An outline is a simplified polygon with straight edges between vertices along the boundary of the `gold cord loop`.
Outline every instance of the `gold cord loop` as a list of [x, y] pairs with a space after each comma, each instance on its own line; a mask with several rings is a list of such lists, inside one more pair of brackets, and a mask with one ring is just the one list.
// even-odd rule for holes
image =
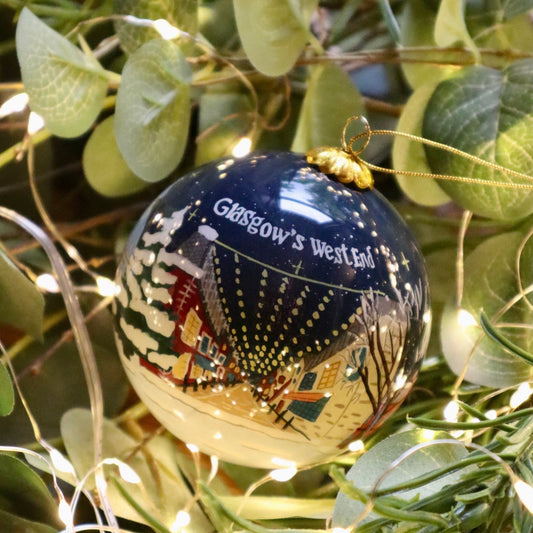
[[[337, 147], [323, 147], [312, 149], [306, 153], [307, 161], [312, 164], [316, 164], [323, 173], [335, 175], [341, 183], [352, 184], [361, 189], [373, 188], [373, 181], [371, 170], [389, 174], [398, 174], [406, 176], [439, 179], [500, 188], [509, 188], [523, 190], [533, 190], [533, 184], [525, 183], [508, 183], [500, 181], [489, 181], [484, 179], [471, 177], [403, 170], [395, 170], [375, 165], [365, 161], [359, 156], [367, 147], [373, 135], [381, 135], [401, 137], [449, 152], [485, 167], [526, 181], [533, 182], [533, 177], [529, 175], [480, 158], [456, 148], [444, 144], [411, 134], [392, 130], [372, 130], [366, 118], [360, 115], [354, 115], [347, 120], [342, 131], [341, 143], [342, 149]], [[360, 121], [364, 127], [364, 131], [351, 137], [347, 143], [346, 135], [348, 127], [354, 121]], [[356, 150], [353, 147], [354, 143], [364, 137], [363, 147]]]
[[[362, 153], [367, 147], [369, 143], [372, 134], [370, 126], [366, 117], [360, 115], [356, 115], [349, 118], [346, 122], [343, 129], [341, 139], [342, 147], [345, 152], [350, 154], [355, 157]], [[348, 127], [351, 123], [357, 121], [361, 121], [364, 127], [364, 132], [351, 137], [347, 144], [346, 141], [346, 135]], [[366, 137], [364, 143], [362, 147], [356, 151], [353, 148], [353, 143], [362, 137]]]

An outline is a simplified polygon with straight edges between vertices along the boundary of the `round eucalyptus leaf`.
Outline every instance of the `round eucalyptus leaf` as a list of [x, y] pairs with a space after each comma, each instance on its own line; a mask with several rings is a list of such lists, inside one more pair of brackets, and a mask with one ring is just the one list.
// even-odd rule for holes
[[508, 20], [516, 16], [527, 12], [533, 8], [533, 0], [504, 0], [499, 4], [503, 10], [503, 18]]
[[[198, 0], [159, 0], [155, 2], [151, 0], [114, 0], [113, 9], [114, 13], [130, 15], [140, 18], [154, 20], [163, 19], [179, 29], [192, 35], [196, 33], [198, 21], [197, 11], [198, 7]], [[118, 19], [114, 23], [116, 32], [122, 47], [127, 54], [131, 54], [146, 42], [159, 37], [157, 31], [151, 27], [136, 26], [127, 21]]]
[[[402, 190], [410, 199], [416, 203], [427, 206], [437, 206], [451, 201], [450, 197], [444, 192], [435, 179], [409, 176], [398, 173], [396, 179]], [[414, 91], [405, 105], [397, 125], [397, 131], [421, 137], [422, 133], [422, 123], [426, 106], [435, 88], [436, 83], [427, 83]], [[431, 173], [427, 160], [423, 144], [397, 135], [393, 141], [392, 158], [394, 171], [405, 171]]]
[[97, 126], [88, 140], [84, 148], [82, 162], [85, 175], [92, 188], [104, 196], [113, 197], [124, 196], [138, 192], [148, 186], [147, 182], [140, 179], [133, 173], [124, 160], [117, 146], [114, 129], [114, 117], [110, 116]]
[[311, 15], [318, 5], [317, 0], [252, 0], [234, 0], [234, 7], [237, 26], [244, 50], [246, 54], [256, 69], [269, 76], [281, 76], [291, 69], [302, 51], [309, 38], [309, 27]]
[[15, 402], [15, 398], [14, 391], [10, 376], [8, 371], [4, 364], [0, 360], [0, 416], [4, 416], [9, 415], [12, 411], [14, 407]]
[[42, 116], [48, 129], [55, 135], [69, 138], [79, 136], [89, 129], [100, 112], [107, 92], [108, 81], [104, 70], [95, 58], [84, 53], [64, 37], [46, 25], [26, 7], [21, 12], [16, 31], [16, 49], [25, 91], [28, 93], [32, 110]]
[[468, 31], [465, 20], [465, 4], [464, 0], [448, 0], [440, 4], [435, 23], [434, 32], [434, 38], [438, 47], [449, 47], [456, 43], [464, 43], [469, 49], [474, 50], [477, 54], [477, 48], [472, 39]]
[[51, 526], [59, 527], [60, 523], [57, 514], [57, 505], [42, 479], [28, 466], [22, 461], [10, 455], [0, 454], [0, 509], [32, 521], [44, 522]]
[[[460, 149], [487, 161], [533, 176], [533, 139], [530, 134], [531, 124], [533, 117], [533, 60], [516, 61], [502, 71], [480, 66], [466, 68], [452, 78], [444, 80], [437, 86], [426, 107], [422, 132], [424, 137]], [[533, 191], [492, 187], [491, 182], [521, 183], [525, 181], [502, 172], [470, 161], [465, 158], [445, 150], [426, 146], [426, 152], [429, 164], [434, 172], [485, 180], [487, 185], [470, 184], [462, 182], [441, 181], [440, 185], [457, 203], [479, 215], [491, 218], [509, 220], [522, 218], [533, 212]]]
[[199, 166], [212, 160], [231, 154], [233, 149], [242, 137], [249, 133], [251, 126], [251, 119], [250, 112], [252, 108], [248, 96], [244, 94], [232, 92], [225, 93], [213, 92], [206, 92], [200, 98], [199, 124], [200, 134], [197, 140], [197, 148], [195, 156], [195, 165]]
[[[389, 469], [392, 463], [415, 446], [428, 441], [427, 433], [422, 430], [415, 429], [393, 435], [381, 441], [361, 456], [347, 474], [347, 479], [353, 483], [357, 488], [367, 493], [371, 493], [376, 483], [383, 473]], [[467, 449], [457, 441], [457, 445], [441, 443], [430, 445], [414, 452], [406, 457], [398, 466], [394, 467], [379, 486], [380, 489], [390, 488], [400, 484], [405, 483], [446, 466], [454, 464], [467, 455]], [[365, 505], [359, 501], [351, 499], [342, 491], [337, 495], [333, 516], [333, 527], [349, 527], [365, 509]], [[418, 495], [422, 498], [436, 494], [446, 485], [457, 482], [468, 469], [463, 469], [436, 479], [425, 485], [405, 491], [392, 493], [393, 495], [407, 501]], [[448, 434], [443, 432], [438, 432], [433, 435], [433, 439], [439, 439], [450, 438]], [[370, 514], [362, 524], [378, 517], [374, 514]]]
[[115, 133], [118, 147], [127, 164], [136, 175], [147, 182], [155, 182], [164, 178], [174, 170], [182, 159], [189, 132], [190, 110], [190, 85], [192, 72], [178, 45], [160, 38], [146, 43], [130, 56], [123, 70], [122, 79], [117, 95], [115, 119]]
[[42, 340], [42, 326], [45, 301], [42, 295], [33, 283], [0, 251], [0, 322], [9, 324], [17, 329], [25, 332], [38, 340]]
[[[438, 3], [425, 0], [410, 0], [405, 4], [400, 21], [400, 41], [403, 46], [408, 47], [436, 47], [434, 32]], [[445, 79], [455, 71], [458, 67], [437, 64], [413, 63], [405, 62], [400, 65], [407, 80], [412, 87], [416, 88], [429, 82], [435, 82]]]
[[[524, 0], [501, 2], [501, 9], [493, 9], [492, 0], [484, 0], [480, 2], [467, 2], [465, 9], [465, 20], [469, 31], [479, 48], [486, 48], [503, 50], [516, 49], [530, 52], [533, 48], [533, 41], [531, 37], [531, 22], [528, 12], [527, 4], [532, 5], [531, 0]], [[521, 8], [517, 4], [522, 4]]]
[[[461, 375], [466, 365], [465, 380], [484, 386], [499, 388], [516, 385], [531, 378], [533, 374], [533, 368], [521, 359], [511, 354], [491, 339], [484, 335], [479, 324], [479, 317], [482, 309], [489, 319], [496, 315], [518, 292], [516, 261], [518, 250], [524, 236], [520, 231], [498, 235], [487, 239], [466, 257], [464, 268], [464, 288], [460, 309], [451, 301], [443, 312], [441, 324], [441, 342], [444, 355], [448, 364], [454, 373]], [[533, 310], [525, 301], [521, 300], [502, 316], [498, 318], [496, 322], [531, 324], [533, 320]], [[526, 328], [499, 328], [500, 332], [512, 342], [527, 351], [533, 349], [533, 332]]]
[[341, 134], [347, 119], [355, 115], [364, 115], [364, 105], [362, 96], [347, 74], [336, 64], [326, 64], [314, 67], [311, 72], [307, 90], [299, 115], [297, 128], [291, 149], [296, 152], [305, 152], [310, 149], [322, 146], [341, 146]]

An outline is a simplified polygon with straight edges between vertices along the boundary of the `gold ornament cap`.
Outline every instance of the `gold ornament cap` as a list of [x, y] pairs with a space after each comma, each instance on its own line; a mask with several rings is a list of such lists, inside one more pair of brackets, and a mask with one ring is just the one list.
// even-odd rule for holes
[[[368, 144], [371, 134], [370, 127], [367, 120], [361, 116], [353, 116], [348, 119], [343, 129], [341, 141], [342, 148], [325, 146], [311, 149], [306, 154], [307, 163], [317, 165], [322, 173], [335, 175], [339, 182], [346, 184], [353, 184], [360, 189], [372, 189], [374, 184], [374, 180], [371, 172], [366, 163], [359, 158], [359, 154], [365, 149]], [[364, 123], [365, 133], [356, 135], [346, 142], [346, 131], [349, 124], [357, 119]], [[363, 147], [356, 151], [352, 147], [354, 142], [363, 136], [366, 137]]]

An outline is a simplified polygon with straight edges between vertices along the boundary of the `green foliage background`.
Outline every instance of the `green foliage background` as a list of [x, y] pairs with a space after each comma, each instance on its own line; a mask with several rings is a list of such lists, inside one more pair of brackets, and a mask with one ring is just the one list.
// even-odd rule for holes
[[[533, 177], [533, 0], [79, 0], [0, 0], [0, 105], [19, 92], [28, 93], [30, 110], [44, 118], [44, 130], [27, 135], [28, 109], [0, 117], [0, 206], [40, 222], [63, 248], [85, 316], [102, 379], [106, 419], [102, 443], [104, 456], [130, 463], [142, 480], [143, 490], [119, 480], [116, 465], [106, 467], [111, 505], [124, 531], [170, 533], [177, 513], [186, 507], [191, 517], [188, 533], [216, 531], [323, 531], [332, 526], [360, 532], [533, 532], [533, 519], [512, 487], [518, 478], [533, 485], [532, 443], [533, 413], [529, 398], [533, 356], [533, 183], [517, 173]], [[419, 378], [405, 405], [365, 442], [366, 454], [356, 452], [300, 472], [285, 484], [262, 479], [265, 472], [223, 463], [208, 484], [209, 457], [193, 457], [183, 444], [163, 433], [132, 395], [117, 358], [107, 300], [95, 289], [98, 276], [113, 278], [114, 265], [133, 223], [148, 203], [172, 181], [198, 165], [230, 153], [244, 136], [254, 148], [304, 151], [322, 145], [339, 145], [342, 126], [353, 115], [366, 115], [373, 130], [395, 130], [441, 143], [489, 162], [481, 166], [454, 151], [428, 146], [405, 136], [374, 135], [362, 158], [398, 174], [376, 173], [376, 185], [399, 209], [417, 236], [429, 268], [434, 318], [431, 344]], [[0, 339], [7, 348], [0, 365], [0, 530], [7, 532], [48, 533], [65, 529], [57, 514], [61, 498], [58, 486], [70, 502], [80, 479], [92, 468], [92, 425], [82, 367], [60, 295], [37, 288], [37, 276], [52, 272], [48, 259], [30, 236], [0, 218]], [[94, 483], [90, 477], [74, 521], [78, 525], [94, 523]], [[71, 462], [66, 470], [50, 469], [39, 433]], [[376, 488], [374, 484], [402, 454], [418, 448]], [[405, 171], [459, 176], [459, 182], [409, 176]], [[35, 419], [32, 423], [16, 390], [14, 377]], [[444, 417], [444, 409], [453, 399], [457, 417]], [[518, 388], [526, 392], [520, 405], [515, 399]], [[360, 514], [372, 502], [372, 515]], [[62, 479], [54, 486], [52, 470]], [[332, 512], [340, 488], [343, 494]]]

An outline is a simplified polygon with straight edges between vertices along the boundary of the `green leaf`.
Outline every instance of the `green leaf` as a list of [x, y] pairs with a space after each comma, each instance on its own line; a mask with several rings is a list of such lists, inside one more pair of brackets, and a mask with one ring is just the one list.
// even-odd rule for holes
[[281, 76], [291, 69], [302, 51], [309, 38], [309, 26], [311, 15], [318, 5], [318, 0], [270, 0], [266, 2], [262, 0], [234, 0], [234, 7], [238, 31], [246, 54], [256, 69], [269, 76]]
[[[530, 324], [533, 320], [533, 312], [523, 300], [517, 303], [501, 317], [494, 318], [501, 308], [517, 294], [518, 290], [516, 267], [516, 256], [523, 237], [522, 232], [513, 232], [498, 235], [487, 239], [468, 255], [464, 264], [464, 290], [460, 310], [451, 302], [444, 311], [441, 324], [441, 341], [444, 355], [448, 364], [454, 373], [461, 374], [468, 361], [465, 379], [476, 384], [492, 387], [504, 387], [516, 385], [531, 378], [533, 369], [526, 363], [495, 343], [482, 332], [478, 319], [482, 310], [496, 326], [499, 322], [522, 324]], [[522, 328], [498, 328], [501, 334], [521, 348], [530, 352], [533, 346], [533, 335], [530, 329]]]
[[114, 116], [110, 116], [97, 126], [88, 140], [84, 148], [82, 162], [85, 175], [92, 188], [102, 195], [110, 197], [124, 196], [135, 193], [145, 188], [148, 184], [136, 176], [127, 165], [118, 148], [114, 130]]
[[468, 31], [465, 20], [464, 7], [465, 0], [446, 0], [441, 3], [438, 11], [434, 29], [434, 35], [435, 43], [440, 47], [449, 47], [456, 43], [464, 43], [466, 47], [473, 51], [476, 56], [480, 56], [477, 48]]
[[60, 526], [57, 514], [57, 505], [42, 479], [22, 461], [9, 455], [0, 454], [0, 509], [27, 519], [42, 522], [52, 526]]
[[361, 95], [346, 73], [338, 66], [334, 64], [327, 64], [314, 67], [311, 71], [308, 87], [300, 112], [297, 129], [291, 149], [296, 152], [305, 152], [312, 148], [323, 146], [340, 146], [342, 131], [346, 121], [351, 116], [364, 114], [364, 103]]
[[245, 519], [258, 520], [266, 518], [271, 519], [275, 519], [299, 517], [304, 517], [318, 519], [325, 519], [329, 517], [333, 509], [334, 500], [323, 498], [318, 499], [308, 498], [295, 498], [276, 496], [221, 496], [220, 500], [223, 505]]
[[15, 398], [14, 391], [10, 376], [8, 371], [5, 365], [0, 361], [0, 416], [4, 416], [8, 415], [12, 412], [15, 402]]
[[0, 321], [11, 325], [18, 329], [27, 333], [37, 340], [42, 340], [42, 327], [44, 307], [44, 298], [33, 283], [0, 251]]
[[[516, 62], [502, 71], [480, 66], [465, 68], [457, 75], [440, 83], [429, 100], [425, 113], [422, 132], [424, 137], [459, 149], [486, 160], [529, 175], [533, 175], [533, 139], [530, 134], [533, 111], [533, 59]], [[434, 172], [486, 180], [488, 186], [447, 181], [440, 182], [440, 186], [463, 207], [479, 215], [496, 219], [515, 219], [522, 218], [533, 212], [533, 192], [513, 189], [495, 188], [489, 184], [494, 181], [509, 183], [523, 181], [487, 167], [473, 163], [464, 158], [441, 149], [426, 147], [426, 152], [430, 166]]]
[[183, 155], [187, 141], [190, 117], [190, 92], [191, 70], [179, 47], [174, 43], [158, 38], [145, 44], [129, 57], [123, 71], [121, 84], [117, 95], [115, 119], [115, 131], [118, 147], [127, 164], [138, 177], [149, 182], [155, 182], [164, 178], [177, 167]]
[[29, 96], [31, 109], [43, 117], [47, 128], [55, 135], [69, 138], [79, 136], [89, 129], [99, 114], [107, 91], [108, 81], [104, 70], [95, 58], [85, 54], [65, 38], [46, 25], [26, 7], [21, 12], [16, 32], [16, 47], [24, 87]]
[[[451, 201], [450, 197], [443, 191], [435, 179], [396, 174], [396, 179], [402, 190], [412, 201], [425, 206], [437, 206]], [[425, 110], [428, 102], [435, 88], [436, 83], [427, 83], [414, 91], [405, 105], [397, 125], [397, 131], [417, 136], [422, 136], [422, 124]], [[405, 171], [431, 173], [423, 143], [396, 136], [393, 141], [392, 155], [393, 167], [395, 171]]]
[[45, 524], [27, 520], [16, 515], [0, 510], [0, 522], [2, 525], [2, 533], [57, 533], [57, 528], [53, 528]]
[[[403, 46], [408, 47], [436, 47], [436, 43], [434, 37], [434, 29], [437, 12], [434, 2], [429, 2], [426, 0], [408, 0], [402, 13], [400, 28], [400, 41]], [[429, 82], [435, 82], [445, 79], [459, 67], [445, 66], [438, 64], [431, 64], [402, 62], [401, 67], [407, 80], [412, 87], [416, 88]]]
[[[174, 522], [177, 512], [190, 502], [191, 494], [178, 469], [175, 456], [176, 452], [174, 444], [170, 439], [162, 437], [152, 438], [145, 446], [147, 451], [142, 453], [140, 443], [120, 429], [112, 421], [104, 420], [102, 452], [104, 458], [117, 458], [127, 463], [138, 475], [142, 481], [142, 486], [126, 484], [129, 495], [157, 520], [169, 527]], [[83, 476], [93, 465], [94, 460], [92, 447], [93, 431], [90, 410], [76, 408], [66, 412], [61, 421], [61, 432], [68, 455], [79, 477]], [[127, 501], [115, 485], [109, 485], [108, 492], [113, 510], [118, 516], [143, 523], [147, 523]], [[197, 505], [191, 509], [191, 531], [209, 531], [209, 524]], [[117, 474], [116, 467], [110, 467], [109, 473]], [[89, 479], [89, 487], [93, 486], [93, 482]]]
[[[415, 446], [428, 440], [425, 432], [417, 429], [395, 434], [381, 441], [361, 456], [347, 474], [347, 479], [352, 482], [357, 489], [367, 493], [371, 493], [376, 482], [392, 463]], [[442, 444], [438, 443], [424, 448], [413, 453], [397, 466], [391, 470], [380, 485], [379, 489], [387, 489], [407, 482], [436, 470], [456, 463], [467, 455], [467, 450], [463, 445]], [[350, 498], [343, 492], [339, 492], [335, 505], [332, 523], [334, 527], [349, 527], [363, 511], [365, 507], [361, 502]], [[419, 487], [392, 494], [406, 501], [411, 500], [418, 495], [422, 498], [436, 494], [445, 486], [458, 481], [461, 475], [465, 474], [465, 469], [444, 476]], [[434, 439], [449, 438], [447, 433], [435, 433]], [[371, 514], [363, 522], [375, 519], [377, 515]]]
[[489, 48], [500, 50], [518, 49], [524, 51], [531, 51], [533, 47], [533, 41], [531, 37], [531, 21], [527, 12], [520, 13], [518, 8], [515, 12], [517, 16], [507, 16], [505, 12], [507, 3], [501, 1], [499, 7], [494, 5], [493, 0], [482, 0], [478, 2], [468, 2], [466, 6], [465, 19], [469, 32], [479, 48]]
[[503, 11], [503, 15], [505, 19], [509, 19], [521, 14], [525, 13], [533, 8], [533, 0], [509, 0], [502, 2]]
[[[116, 14], [124, 14], [151, 20], [163, 19], [179, 29], [192, 35], [196, 34], [198, 22], [197, 12], [198, 8], [198, 0], [160, 0], [156, 1], [150, 0], [115, 0], [113, 9]], [[156, 30], [148, 27], [140, 27], [123, 20], [115, 20], [115, 29], [121, 45], [127, 54], [131, 54], [145, 43], [153, 39], [160, 37]]]
[[226, 93], [214, 92], [207, 92], [200, 97], [199, 126], [200, 132], [195, 158], [195, 165], [200, 165], [226, 155], [230, 155], [237, 142], [251, 130], [251, 119], [250, 112], [252, 108], [248, 96], [240, 93], [230, 92]]

